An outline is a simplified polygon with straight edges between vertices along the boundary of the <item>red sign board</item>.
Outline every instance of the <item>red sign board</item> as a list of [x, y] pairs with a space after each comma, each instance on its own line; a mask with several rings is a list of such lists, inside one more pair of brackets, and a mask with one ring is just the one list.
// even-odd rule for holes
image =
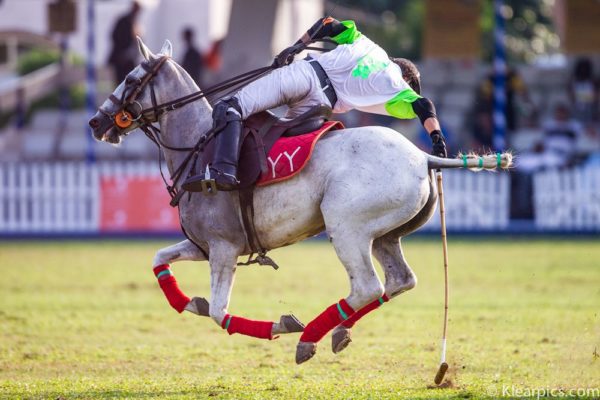
[[177, 210], [169, 205], [170, 198], [160, 177], [118, 177], [102, 177], [100, 181], [100, 228], [101, 232], [172, 232], [180, 230], [179, 219]]

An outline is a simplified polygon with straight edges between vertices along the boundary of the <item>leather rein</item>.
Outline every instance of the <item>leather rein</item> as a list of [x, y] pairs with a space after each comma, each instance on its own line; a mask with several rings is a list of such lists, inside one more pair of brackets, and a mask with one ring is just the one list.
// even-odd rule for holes
[[[214, 94], [230, 89], [237, 89], [238, 85], [246, 84], [259, 78], [275, 68], [271, 66], [260, 68], [237, 76], [204, 90], [200, 90], [190, 94], [161, 104], [157, 103], [155, 91], [154, 79], [163, 65], [171, 58], [167, 56], [163, 56], [155, 61], [146, 61], [139, 65], [147, 72], [143, 78], [135, 78], [127, 77], [121, 99], [111, 94], [108, 99], [119, 108], [117, 112], [111, 113], [100, 107], [99, 111], [111, 119], [120, 136], [125, 135], [124, 131], [129, 128], [135, 123], [158, 148], [159, 152], [159, 169], [166, 188], [171, 198], [170, 206], [176, 207], [185, 191], [177, 189], [177, 184], [181, 180], [186, 167], [192, 162], [190, 171], [194, 171], [200, 153], [204, 150], [207, 143], [215, 136], [217, 129], [213, 127], [199, 138], [195, 145], [190, 147], [177, 147], [168, 145], [161, 140], [160, 129], [154, 125], [164, 113], [176, 110], [188, 104]], [[167, 181], [162, 170], [162, 153], [161, 148], [181, 152], [188, 152], [187, 156], [170, 176], [171, 186]], [[146, 86], [150, 87], [152, 106], [144, 109], [137, 99]]]
[[[147, 72], [143, 78], [133, 78], [129, 75], [125, 80], [125, 87], [120, 99], [112, 94], [108, 97], [118, 108], [117, 112], [111, 113], [100, 107], [99, 111], [111, 119], [120, 136], [126, 135], [125, 130], [135, 123], [158, 148], [158, 158], [160, 174], [171, 199], [170, 205], [176, 207], [185, 191], [176, 188], [190, 162], [193, 162], [189, 171], [194, 171], [199, 155], [204, 149], [206, 145], [218, 132], [218, 127], [214, 126], [199, 138], [195, 145], [190, 147], [176, 147], [168, 145], [161, 140], [160, 133], [160, 128], [154, 125], [164, 113], [176, 110], [188, 104], [215, 94], [227, 91], [226, 96], [277, 68], [273, 65], [256, 69], [239, 75], [203, 90], [199, 90], [190, 94], [161, 104], [157, 104], [154, 83], [154, 79], [163, 65], [171, 58], [164, 55], [157, 59], [145, 61], [139, 65]], [[167, 181], [162, 170], [162, 155], [161, 148], [181, 152], [188, 152], [187, 156], [170, 176], [171, 186]], [[144, 109], [137, 99], [148, 84], [150, 86], [152, 106]], [[333, 41], [326, 39], [311, 40], [304, 45], [305, 50], [329, 51], [321, 48], [308, 46], [317, 41], [336, 45]]]

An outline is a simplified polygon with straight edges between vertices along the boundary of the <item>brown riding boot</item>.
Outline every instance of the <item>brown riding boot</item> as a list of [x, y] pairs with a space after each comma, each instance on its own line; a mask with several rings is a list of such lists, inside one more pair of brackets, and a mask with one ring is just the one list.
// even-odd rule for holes
[[[237, 190], [239, 186], [239, 182], [237, 178], [237, 171], [240, 148], [240, 140], [242, 128], [242, 120], [230, 120], [223, 129], [215, 138], [215, 150], [214, 161], [210, 167], [210, 179], [214, 179], [218, 190], [227, 191]], [[194, 192], [202, 192], [202, 182], [206, 180], [205, 175], [201, 174], [190, 177], [182, 184], [182, 188], [187, 191]]]

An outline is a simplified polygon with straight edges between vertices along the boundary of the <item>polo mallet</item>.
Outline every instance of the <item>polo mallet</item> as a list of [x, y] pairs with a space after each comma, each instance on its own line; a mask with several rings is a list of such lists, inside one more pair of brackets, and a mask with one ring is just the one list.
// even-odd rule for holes
[[444, 319], [442, 341], [441, 359], [439, 368], [435, 376], [434, 381], [435, 385], [440, 385], [448, 369], [448, 365], [446, 362], [446, 339], [448, 316], [449, 284], [448, 286], [448, 256], [446, 230], [445, 212], [443, 192], [442, 172], [439, 168], [436, 172], [436, 175], [438, 194], [441, 225], [441, 233], [443, 249], [445, 288], [445, 294], [444, 298], [445, 302], [444, 309]]

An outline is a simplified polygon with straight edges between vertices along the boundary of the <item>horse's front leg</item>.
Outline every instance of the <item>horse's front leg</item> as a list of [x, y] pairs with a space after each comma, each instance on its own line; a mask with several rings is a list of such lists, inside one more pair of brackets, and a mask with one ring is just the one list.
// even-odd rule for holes
[[204, 315], [208, 316], [208, 311], [206, 306], [206, 312], [203, 313], [199, 306], [198, 302], [191, 302], [189, 298], [181, 291], [175, 278], [170, 268], [170, 263], [183, 260], [200, 261], [206, 260], [206, 258], [201, 250], [194, 244], [188, 240], [185, 240], [176, 244], [159, 250], [156, 254], [153, 263], [153, 270], [159, 284], [169, 303], [174, 309], [180, 313], [186, 310], [193, 312], [199, 315]]
[[190, 241], [186, 239], [186, 240], [170, 246], [158, 250], [154, 258], [153, 267], [166, 264], [169, 264], [173, 262], [186, 260], [191, 261], [204, 261], [207, 259], [199, 248]]
[[296, 318], [290, 315], [282, 316], [279, 323], [268, 321], [262, 321], [252, 320], [232, 315], [228, 313], [228, 308], [235, 275], [237, 258], [237, 253], [224, 246], [218, 250], [211, 248], [211, 257], [210, 261], [211, 273], [211, 300], [209, 310], [210, 317], [231, 335], [237, 333], [245, 335], [269, 340], [273, 339], [276, 334], [296, 332], [300, 332], [305, 328]]

